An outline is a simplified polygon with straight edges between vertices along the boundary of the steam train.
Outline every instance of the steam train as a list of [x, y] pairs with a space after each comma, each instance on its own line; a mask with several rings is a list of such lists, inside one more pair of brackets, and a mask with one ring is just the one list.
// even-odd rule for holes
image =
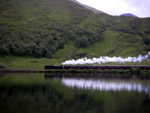
[[49, 65], [44, 67], [46, 68], [44, 69], [122, 69], [126, 70], [127, 69], [136, 68], [141, 69], [150, 70], [150, 66], [123, 66], [115, 65], [117, 66], [113, 65], [112, 66], [110, 65], [111, 66], [106, 65], [108, 66], [102, 65]]

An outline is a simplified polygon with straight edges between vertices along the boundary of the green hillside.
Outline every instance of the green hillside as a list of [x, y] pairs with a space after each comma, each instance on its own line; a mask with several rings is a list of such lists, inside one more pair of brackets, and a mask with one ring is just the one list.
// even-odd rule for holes
[[[150, 18], [139, 18], [119, 16], [119, 17], [112, 16], [102, 13], [95, 13], [75, 3], [68, 0], [0, 0], [0, 65], [3, 66], [13, 68], [40, 68], [47, 64], [59, 64], [66, 60], [88, 57], [89, 58], [103, 56], [120, 56], [124, 57], [131, 56], [136, 56], [140, 54], [147, 54], [148, 51], [150, 51]], [[140, 63], [144, 65], [148, 65], [150, 64], [147, 62]]]

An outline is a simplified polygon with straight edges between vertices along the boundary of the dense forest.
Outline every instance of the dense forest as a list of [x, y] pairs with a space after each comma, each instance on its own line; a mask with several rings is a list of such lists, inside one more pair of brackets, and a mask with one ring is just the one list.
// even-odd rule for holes
[[54, 31], [49, 33], [50, 28], [47, 28], [43, 30], [38, 30], [34, 35], [32, 34], [28, 31], [24, 29], [19, 29], [19, 31], [13, 31], [14, 29], [10, 27], [9, 27], [4, 26], [0, 28], [1, 35], [0, 33], [1, 40], [0, 42], [1, 44], [0, 49], [0, 53], [2, 54], [25, 55], [32, 55], [36, 57], [51, 57], [58, 49], [62, 49], [66, 43], [70, 42], [68, 41], [73, 41], [75, 46], [84, 48], [89, 44], [91, 44], [101, 39], [103, 31], [92, 31], [84, 29], [65, 30], [63, 29], [51, 29]]

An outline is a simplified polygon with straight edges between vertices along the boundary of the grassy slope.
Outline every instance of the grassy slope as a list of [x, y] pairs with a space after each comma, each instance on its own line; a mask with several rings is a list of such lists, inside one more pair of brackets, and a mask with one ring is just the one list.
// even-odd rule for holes
[[[133, 19], [134, 21], [133, 25], [136, 28], [131, 28], [130, 20], [133, 18], [129, 17], [114, 17], [104, 14], [95, 14], [73, 3], [66, 0], [42, 0], [44, 1], [38, 0], [22, 0], [22, 3], [18, 0], [13, 0], [15, 1], [7, 0], [8, 4], [7, 9], [1, 9], [0, 18], [0, 24], [2, 25], [13, 26], [17, 29], [24, 28], [28, 28], [28, 30], [34, 33], [38, 29], [42, 28], [46, 25], [62, 27], [66, 27], [71, 24], [78, 28], [85, 28], [91, 30], [97, 30], [100, 26], [101, 28], [105, 27], [105, 31], [103, 34], [103, 39], [94, 43], [94, 44], [89, 45], [85, 48], [78, 48], [74, 46], [72, 42], [66, 44], [64, 48], [56, 52], [53, 56], [53, 58], [37, 58], [26, 56], [28, 57], [10, 56], [0, 56], [0, 64], [10, 68], [41, 68], [45, 65], [50, 64], [61, 64], [61, 62], [74, 58], [81, 58], [80, 54], [86, 54], [86, 57], [96, 57], [108, 55], [109, 56], [120, 56], [124, 57], [131, 56], [136, 56], [140, 54], [147, 54], [147, 50], [149, 50], [149, 47], [145, 45], [142, 41], [142, 37], [137, 34], [126, 33], [118, 30], [123, 29], [129, 29], [135, 32], [139, 32], [144, 33], [148, 28], [150, 23], [150, 19]], [[144, 61], [144, 62], [140, 64], [149, 65], [149, 63]], [[27, 39], [22, 39], [25, 41]], [[23, 40], [17, 39], [21, 41]], [[114, 63], [109, 63], [112, 64]]]

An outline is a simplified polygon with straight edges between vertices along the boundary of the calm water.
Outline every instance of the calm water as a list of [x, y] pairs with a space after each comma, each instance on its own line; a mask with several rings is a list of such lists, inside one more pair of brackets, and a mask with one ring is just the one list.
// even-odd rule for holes
[[27, 74], [12, 73], [10, 74], [0, 74], [0, 113], [150, 113], [150, 79], [132, 77], [129, 75], [121, 75], [105, 74], [107, 75], [101, 74], [84, 74], [86, 73], [78, 74], [67, 74], [63, 73], [51, 74], [31, 74], [27, 73]]

